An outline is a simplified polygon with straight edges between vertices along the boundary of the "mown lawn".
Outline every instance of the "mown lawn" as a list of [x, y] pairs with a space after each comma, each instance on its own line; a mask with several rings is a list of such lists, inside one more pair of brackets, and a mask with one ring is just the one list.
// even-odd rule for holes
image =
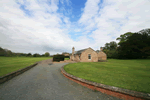
[[0, 76], [6, 75], [7, 74], [18, 70], [24, 68], [37, 62], [40, 61], [48, 59], [50, 59], [53, 57], [0, 57]]
[[65, 58], [64, 60], [69, 60], [69, 58]]
[[64, 67], [64, 70], [70, 74], [87, 80], [104, 84], [113, 86], [123, 88], [141, 92], [150, 93], [150, 59], [144, 60], [145, 59], [139, 60], [125, 60], [109, 59], [108, 62], [86, 62], [69, 64]]

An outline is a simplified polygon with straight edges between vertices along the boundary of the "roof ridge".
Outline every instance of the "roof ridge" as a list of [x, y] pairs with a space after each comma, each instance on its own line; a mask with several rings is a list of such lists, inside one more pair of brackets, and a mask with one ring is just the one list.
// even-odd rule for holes
[[81, 49], [77, 51], [79, 51], [88, 49], [87, 47], [86, 49]]

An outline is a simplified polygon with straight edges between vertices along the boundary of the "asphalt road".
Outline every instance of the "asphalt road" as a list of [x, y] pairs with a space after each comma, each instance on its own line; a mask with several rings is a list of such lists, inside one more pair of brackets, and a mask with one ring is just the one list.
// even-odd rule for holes
[[97, 92], [82, 86], [68, 79], [62, 75], [60, 71], [60, 67], [68, 63], [55, 64], [49, 65], [50, 61], [51, 60], [48, 60], [43, 63], [39, 64], [31, 69], [16, 77], [2, 84], [0, 84], [0, 100], [121, 100], [119, 99], [106, 94], [100, 93], [102, 92]]

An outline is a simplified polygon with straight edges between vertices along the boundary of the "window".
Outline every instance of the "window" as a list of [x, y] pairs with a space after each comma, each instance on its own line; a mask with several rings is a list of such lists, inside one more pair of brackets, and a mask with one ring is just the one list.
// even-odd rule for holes
[[88, 59], [91, 59], [91, 54], [89, 54], [88, 57]]
[[79, 61], [80, 59], [80, 54], [79, 56]]

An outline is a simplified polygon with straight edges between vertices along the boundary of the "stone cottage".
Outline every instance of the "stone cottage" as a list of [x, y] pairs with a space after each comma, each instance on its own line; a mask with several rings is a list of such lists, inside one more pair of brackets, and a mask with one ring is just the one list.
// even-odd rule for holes
[[77, 51], [76, 52], [74, 46], [72, 49], [72, 54], [70, 54], [70, 60], [80, 62], [91, 62], [106, 61], [107, 60], [107, 56], [102, 50], [102, 48], [99, 48], [101, 49], [96, 51], [89, 47], [89, 48], [84, 49]]

